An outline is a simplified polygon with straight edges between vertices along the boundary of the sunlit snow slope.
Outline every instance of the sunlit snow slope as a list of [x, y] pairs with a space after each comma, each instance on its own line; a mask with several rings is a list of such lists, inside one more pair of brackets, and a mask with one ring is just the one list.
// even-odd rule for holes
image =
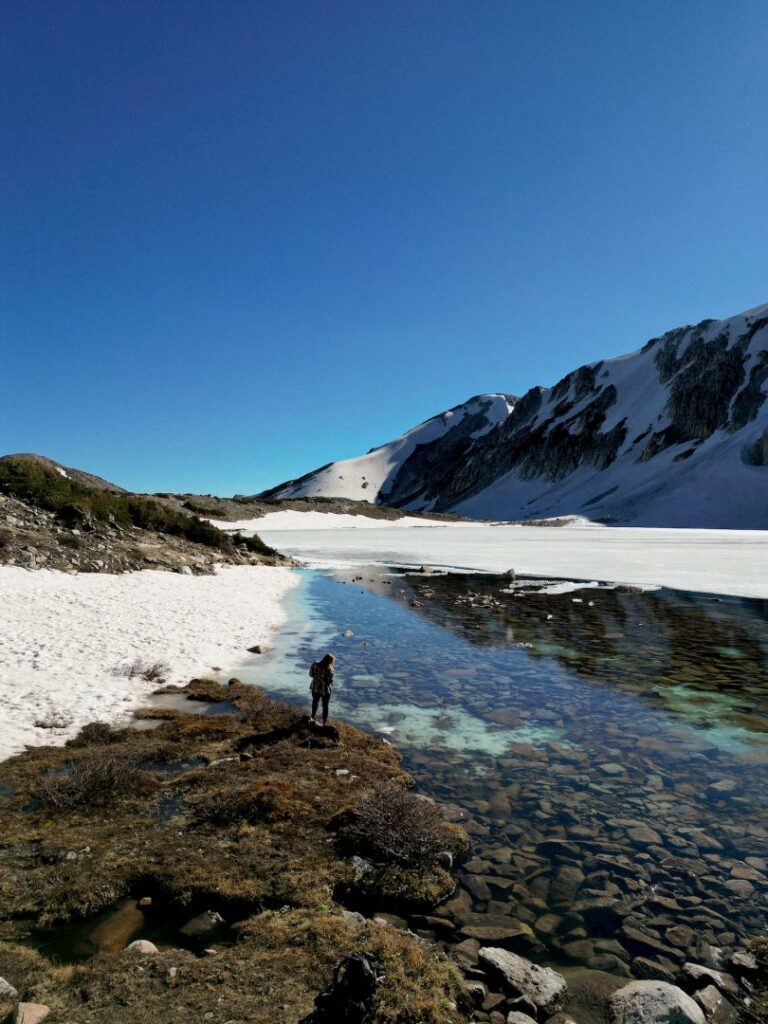
[[481, 395], [362, 457], [332, 464], [269, 492], [273, 497], [336, 496], [363, 498], [416, 510], [455, 511], [471, 517], [501, 519], [536, 518], [575, 514], [603, 522], [653, 526], [768, 529], [768, 308], [768, 304], [728, 319], [675, 329], [651, 340], [631, 355], [582, 366], [550, 388], [533, 388], [517, 401], [505, 395]]
[[[503, 394], [488, 394], [473, 397], [464, 403], [425, 421], [389, 443], [373, 449], [363, 456], [332, 463], [295, 480], [289, 481], [263, 493], [261, 497], [281, 498], [330, 496], [400, 505], [412, 503], [414, 508], [421, 508], [418, 496], [422, 481], [420, 473], [409, 473], [408, 467], [419, 453], [453, 450], [453, 445], [468, 449], [472, 443], [506, 419], [513, 407], [516, 398]], [[412, 493], [407, 493], [410, 481]]]

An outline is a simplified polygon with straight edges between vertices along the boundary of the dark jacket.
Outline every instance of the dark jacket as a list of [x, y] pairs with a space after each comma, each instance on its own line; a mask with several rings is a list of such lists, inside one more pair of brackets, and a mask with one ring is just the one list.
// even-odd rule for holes
[[326, 696], [330, 696], [333, 684], [334, 669], [330, 666], [323, 666], [318, 662], [314, 662], [309, 669], [309, 674], [312, 680], [310, 688], [313, 695]]

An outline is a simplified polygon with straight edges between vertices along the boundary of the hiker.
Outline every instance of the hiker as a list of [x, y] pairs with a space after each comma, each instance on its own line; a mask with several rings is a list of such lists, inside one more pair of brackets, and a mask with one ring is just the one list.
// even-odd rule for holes
[[322, 723], [325, 727], [327, 721], [329, 704], [333, 683], [335, 656], [328, 652], [318, 661], [313, 663], [308, 671], [312, 681], [310, 687], [312, 695], [312, 708], [311, 717], [312, 723], [316, 722], [316, 716], [319, 702], [322, 698]]

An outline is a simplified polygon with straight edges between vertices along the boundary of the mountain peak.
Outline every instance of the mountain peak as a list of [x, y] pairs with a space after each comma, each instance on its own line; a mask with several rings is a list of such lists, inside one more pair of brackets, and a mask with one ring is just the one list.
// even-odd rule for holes
[[578, 515], [606, 523], [664, 526], [768, 528], [768, 310], [768, 303], [724, 320], [709, 320], [668, 331], [629, 355], [580, 366], [549, 388], [532, 387], [520, 399], [504, 392], [476, 395], [360, 457], [334, 462], [264, 493], [263, 497], [352, 497], [419, 511], [450, 511], [477, 518], [518, 519]]

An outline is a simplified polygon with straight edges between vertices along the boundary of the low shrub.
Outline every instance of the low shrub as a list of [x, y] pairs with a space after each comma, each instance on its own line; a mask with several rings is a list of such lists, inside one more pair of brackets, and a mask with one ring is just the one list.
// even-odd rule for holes
[[232, 535], [233, 543], [237, 546], [243, 548], [252, 553], [268, 556], [273, 556], [278, 553], [264, 542], [256, 533], [250, 536], [244, 536], [238, 532]]
[[152, 782], [136, 765], [133, 760], [120, 753], [105, 750], [89, 754], [67, 766], [68, 770], [46, 776], [39, 784], [35, 796], [44, 804], [61, 809], [70, 809], [80, 807], [98, 807], [110, 803], [114, 797], [129, 792], [138, 792], [152, 787]]
[[410, 792], [397, 782], [387, 781], [379, 784], [365, 796], [356, 809], [347, 835], [357, 841], [360, 849], [376, 861], [397, 864], [411, 868], [422, 868], [433, 863], [440, 853], [447, 849], [448, 844], [444, 822], [437, 808], [433, 803]]
[[103, 722], [95, 721], [84, 725], [74, 738], [68, 741], [67, 745], [79, 747], [84, 746], [97, 746], [110, 744], [117, 741], [119, 737], [113, 732], [108, 724]]
[[167, 663], [160, 661], [151, 662], [136, 658], [133, 662], [115, 667], [113, 674], [119, 676], [123, 676], [129, 679], [141, 678], [148, 682], [164, 682], [171, 668]]
[[[230, 536], [197, 516], [170, 507], [151, 497], [95, 488], [61, 475], [34, 461], [20, 457], [0, 461], [0, 492], [27, 501], [54, 513], [66, 525], [92, 529], [99, 523], [128, 527], [133, 526], [174, 536], [227, 552], [232, 552], [233, 542]], [[247, 549], [263, 554], [275, 553], [257, 538], [246, 538]]]

